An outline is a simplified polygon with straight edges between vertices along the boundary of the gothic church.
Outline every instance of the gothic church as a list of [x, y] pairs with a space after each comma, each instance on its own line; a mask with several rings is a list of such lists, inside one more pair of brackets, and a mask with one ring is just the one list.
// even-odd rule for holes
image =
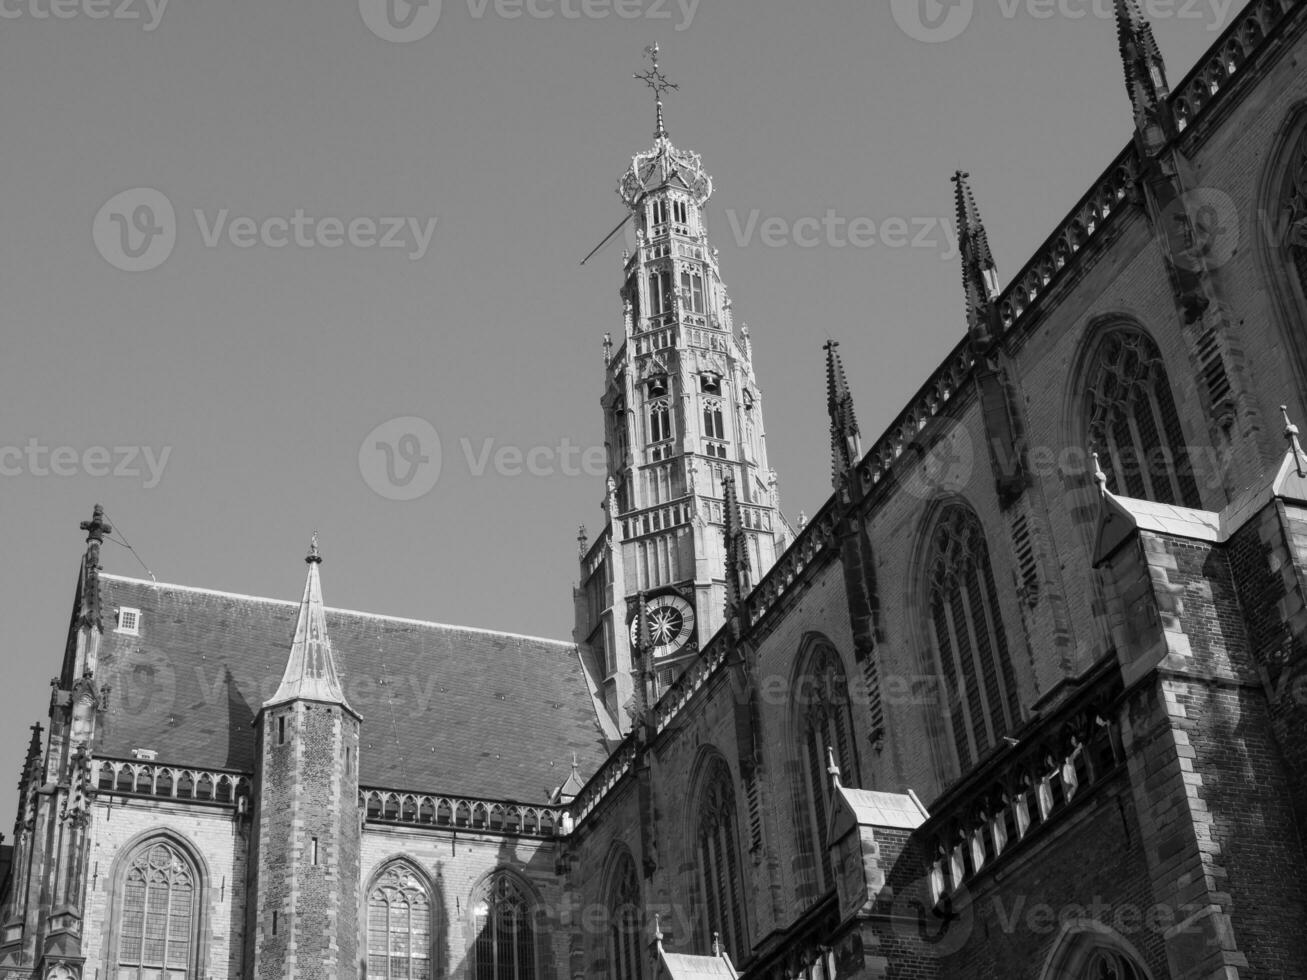
[[[315, 542], [298, 603], [139, 580], [101, 569], [104, 512], [88, 519], [68, 638], [45, 723], [33, 727], [13, 836], [0, 861], [0, 980], [1021, 980], [1264, 980], [1307, 977], [1307, 463], [1295, 425], [1307, 410], [1307, 0], [1251, 0], [1187, 76], [1173, 85], [1138, 0], [1114, 0], [1134, 137], [1017, 274], [1001, 285], [968, 176], [955, 176], [963, 288], [958, 343], [879, 438], [864, 443], [837, 345], [827, 345], [833, 493], [811, 520], [787, 523], [766, 454], [762, 397], [747, 329], [735, 324], [703, 218], [713, 186], [698, 155], [675, 147], [663, 124], [619, 184], [635, 232], [621, 287], [625, 322], [605, 346], [602, 405], [610, 461], [605, 527], [581, 538], [573, 639], [558, 642], [327, 608]], [[665, 88], [655, 50], [649, 84]]]

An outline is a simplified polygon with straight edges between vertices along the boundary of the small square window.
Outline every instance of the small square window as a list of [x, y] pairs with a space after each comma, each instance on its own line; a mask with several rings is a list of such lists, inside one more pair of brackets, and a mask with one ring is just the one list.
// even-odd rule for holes
[[118, 609], [116, 632], [132, 635], [139, 635], [140, 619], [140, 613], [139, 609], [124, 607]]

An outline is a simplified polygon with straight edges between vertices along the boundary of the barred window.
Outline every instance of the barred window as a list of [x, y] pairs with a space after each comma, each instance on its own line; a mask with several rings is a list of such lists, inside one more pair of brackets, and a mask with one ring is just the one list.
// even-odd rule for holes
[[967, 770], [1004, 735], [1015, 728], [1020, 719], [1018, 692], [985, 536], [977, 516], [966, 507], [954, 505], [942, 514], [933, 533], [928, 570], [928, 624], [943, 686], [945, 722], [961, 771]]
[[146, 845], [133, 858], [126, 869], [117, 947], [116, 980], [196, 980], [195, 952], [198, 927], [197, 874], [189, 859], [177, 848], [166, 842], [160, 841]]
[[722, 945], [736, 963], [741, 962], [747, 943], [743, 906], [745, 893], [742, 885], [735, 794], [731, 775], [725, 763], [718, 758], [712, 764], [703, 781], [698, 805], [696, 838], [697, 862], [698, 943], [703, 953], [711, 951], [713, 935], [719, 933]]
[[796, 787], [797, 819], [803, 882], [810, 897], [823, 893], [834, 885], [829, 863], [827, 828], [830, 785], [828, 749], [833, 750], [844, 785], [857, 786], [857, 765], [854, 753], [853, 729], [848, 681], [838, 654], [828, 646], [822, 645], [816, 650], [795, 686], [794, 701], [800, 768], [806, 775]]
[[611, 917], [609, 961], [611, 977], [615, 980], [640, 980], [642, 954], [639, 882], [634, 861], [629, 853], [624, 853], [614, 873], [609, 909]]
[[537, 975], [537, 934], [533, 903], [522, 885], [510, 875], [501, 873], [495, 875], [488, 884], [482, 897], [474, 906], [476, 938], [474, 948], [474, 980], [534, 980]]
[[1098, 453], [1111, 490], [1124, 496], [1198, 508], [1201, 502], [1163, 360], [1156, 345], [1141, 331], [1126, 329], [1113, 331], [1100, 341], [1091, 364], [1087, 382], [1086, 419], [1089, 446]]
[[368, 937], [367, 942], [368, 980], [431, 980], [432, 901], [427, 886], [410, 870], [400, 864], [387, 869], [377, 881], [368, 897]]

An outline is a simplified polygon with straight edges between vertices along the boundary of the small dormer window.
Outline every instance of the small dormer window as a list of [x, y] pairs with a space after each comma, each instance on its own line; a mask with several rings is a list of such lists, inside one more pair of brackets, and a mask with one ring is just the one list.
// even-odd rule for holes
[[140, 610], [135, 608], [121, 607], [118, 611], [116, 632], [131, 635], [139, 635], [140, 619]]

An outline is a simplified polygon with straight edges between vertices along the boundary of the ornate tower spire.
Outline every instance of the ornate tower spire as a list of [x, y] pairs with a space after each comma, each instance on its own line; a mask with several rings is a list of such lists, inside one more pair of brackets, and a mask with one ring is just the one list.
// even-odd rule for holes
[[1136, 0], [1114, 0], [1120, 50], [1123, 63], [1126, 86], [1134, 114], [1137, 136], [1150, 156], [1174, 134], [1174, 126], [1167, 102], [1169, 90], [1164, 62], [1152, 28]]
[[307, 578], [289, 658], [281, 684], [272, 699], [265, 703], [265, 708], [300, 700], [339, 704], [351, 711], [342, 688], [327, 633], [319, 570], [322, 561], [315, 532], [305, 561], [308, 566]]
[[983, 351], [996, 338], [994, 301], [999, 293], [997, 268], [990, 247], [985, 227], [969, 182], [970, 174], [958, 170], [954, 176], [958, 231], [962, 266], [962, 275], [969, 332], [976, 347]]
[[582, 559], [575, 636], [595, 674], [604, 678], [603, 695], [619, 728], [626, 730], [636, 671], [633, 597], [645, 592], [653, 644], [644, 661], [652, 679], [649, 697], [656, 697], [726, 622], [727, 590], [738, 586], [729, 581], [724, 537], [726, 480], [732, 480], [741, 522], [737, 547], [751, 556], [753, 579], [766, 573], [788, 542], [767, 456], [762, 396], [751, 360], [750, 341], [737, 324], [706, 225], [706, 207], [714, 187], [699, 155], [675, 146], [667, 136], [661, 105], [665, 93], [675, 88], [662, 72], [656, 47], [648, 50], [650, 69], [636, 76], [654, 91], [658, 110], [655, 143], [634, 157], [618, 188], [632, 225], [632, 248], [624, 261], [621, 303], [622, 328], [606, 361], [603, 406], [611, 491], [607, 508], [608, 526], [598, 537], [611, 547], [593, 549]]
[[852, 397], [838, 350], [838, 341], [829, 340], [824, 348], [827, 355], [828, 411], [830, 415], [832, 448], [833, 483], [837, 492], [843, 487], [849, 475], [861, 460], [862, 453], [859, 430]]

